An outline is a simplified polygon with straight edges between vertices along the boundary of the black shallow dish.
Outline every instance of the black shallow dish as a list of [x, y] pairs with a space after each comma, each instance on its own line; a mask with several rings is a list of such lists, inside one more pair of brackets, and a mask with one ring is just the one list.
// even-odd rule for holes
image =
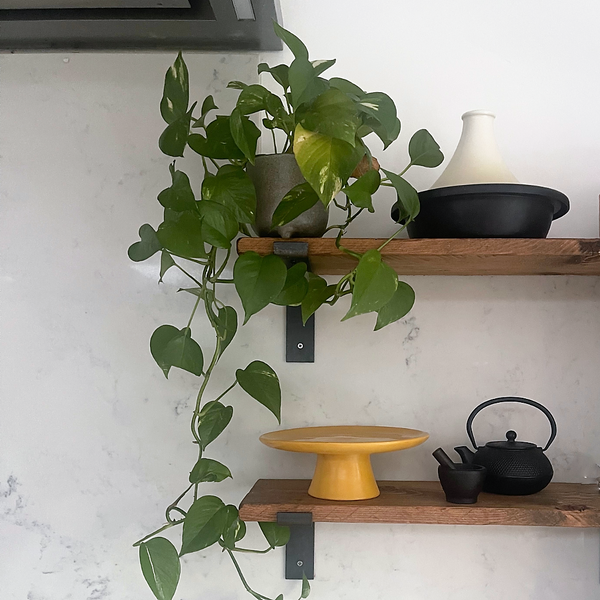
[[[428, 190], [418, 193], [421, 206], [419, 216], [407, 227], [410, 238], [545, 238], [549, 231], [552, 221], [563, 216], [569, 209], [569, 199], [563, 194], [555, 190], [539, 186], [519, 184], [497, 184], [492, 183], [454, 186]], [[392, 208], [392, 219], [398, 220], [397, 202]]]

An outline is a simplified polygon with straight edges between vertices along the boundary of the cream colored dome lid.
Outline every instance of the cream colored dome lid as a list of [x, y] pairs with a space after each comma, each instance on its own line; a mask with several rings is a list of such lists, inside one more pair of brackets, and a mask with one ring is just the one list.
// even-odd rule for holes
[[496, 143], [494, 132], [494, 124], [495, 114], [485, 110], [473, 110], [462, 114], [463, 125], [462, 134], [454, 154], [443, 172], [431, 188], [436, 188], [469, 184], [492, 183], [519, 183], [504, 162]]

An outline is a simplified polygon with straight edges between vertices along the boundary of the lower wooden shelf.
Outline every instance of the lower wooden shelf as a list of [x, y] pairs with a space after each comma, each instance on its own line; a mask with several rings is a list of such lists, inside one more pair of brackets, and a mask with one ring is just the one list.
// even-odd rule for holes
[[447, 503], [438, 481], [378, 481], [381, 492], [379, 497], [371, 500], [340, 502], [322, 500], [309, 496], [307, 492], [310, 481], [293, 479], [275, 480], [264, 479], [257, 482], [242, 502], [239, 516], [246, 521], [277, 521], [277, 513], [312, 513], [313, 522], [379, 523], [432, 524], [487, 525], [538, 526], [592, 528], [600, 528], [600, 493], [595, 485], [563, 483], [552, 483], [540, 493], [528, 496], [504, 496], [482, 493], [475, 505], [459, 505]]

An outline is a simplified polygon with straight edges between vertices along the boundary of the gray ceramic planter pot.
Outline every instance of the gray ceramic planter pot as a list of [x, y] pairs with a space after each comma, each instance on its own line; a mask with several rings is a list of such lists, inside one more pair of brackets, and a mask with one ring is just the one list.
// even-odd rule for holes
[[255, 230], [260, 237], [280, 237], [284, 238], [301, 237], [321, 237], [326, 231], [328, 220], [328, 213], [322, 203], [318, 202], [313, 207], [285, 225], [272, 229], [271, 225], [273, 213], [286, 193], [295, 186], [305, 181], [297, 164], [293, 154], [276, 154], [256, 156], [255, 165], [248, 165], [247, 171], [256, 188], [257, 204]]

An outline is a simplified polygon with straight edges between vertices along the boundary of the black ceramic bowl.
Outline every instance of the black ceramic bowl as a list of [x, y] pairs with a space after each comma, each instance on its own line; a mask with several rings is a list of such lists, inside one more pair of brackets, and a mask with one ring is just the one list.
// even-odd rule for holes
[[441, 484], [446, 496], [446, 500], [451, 503], [462, 504], [471, 504], [476, 503], [478, 495], [482, 491], [486, 477], [487, 469], [483, 466], [472, 464], [455, 464], [454, 470], [442, 465], [438, 466], [438, 474]]
[[[564, 194], [552, 189], [538, 186], [519, 184], [497, 184], [492, 183], [454, 186], [428, 190], [419, 193], [421, 207], [418, 216], [407, 228], [410, 238], [545, 238], [549, 231], [552, 221], [563, 216], [569, 209], [569, 200]], [[398, 221], [397, 202], [392, 208], [392, 219]]]

